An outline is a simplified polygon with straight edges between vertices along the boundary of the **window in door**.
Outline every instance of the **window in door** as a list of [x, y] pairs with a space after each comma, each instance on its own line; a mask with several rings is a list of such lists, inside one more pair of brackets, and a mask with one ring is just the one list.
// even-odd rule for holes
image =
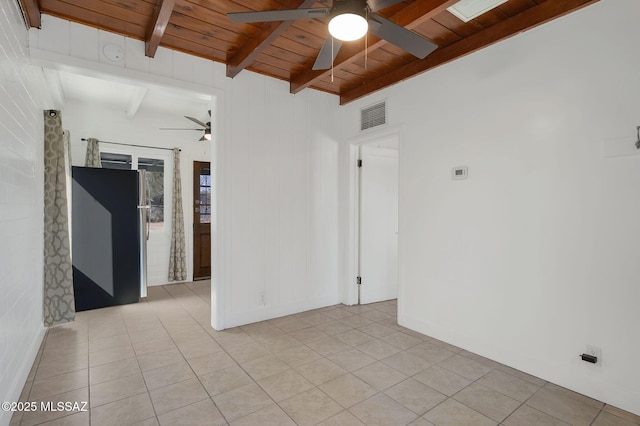
[[200, 191], [200, 209], [199, 213], [200, 218], [199, 222], [202, 224], [211, 223], [211, 177], [209, 168], [202, 168], [200, 176], [200, 183], [199, 187]]
[[210, 162], [202, 162], [194, 161], [194, 193], [194, 279], [206, 278], [211, 276], [211, 243], [212, 195], [212, 179], [210, 166]]

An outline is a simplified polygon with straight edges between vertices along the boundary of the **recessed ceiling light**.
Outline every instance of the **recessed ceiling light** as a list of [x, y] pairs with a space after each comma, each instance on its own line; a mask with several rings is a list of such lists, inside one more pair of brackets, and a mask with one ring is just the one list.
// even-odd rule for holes
[[467, 22], [475, 18], [504, 3], [509, 0], [462, 0], [447, 9], [450, 12], [466, 23]]

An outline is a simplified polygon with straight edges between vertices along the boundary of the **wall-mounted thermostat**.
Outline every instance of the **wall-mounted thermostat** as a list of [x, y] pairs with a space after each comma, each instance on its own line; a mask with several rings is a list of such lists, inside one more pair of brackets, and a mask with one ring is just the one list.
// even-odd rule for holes
[[452, 179], [454, 180], [458, 180], [467, 179], [468, 175], [468, 167], [466, 166], [462, 166], [458, 167], [454, 167], [452, 170]]

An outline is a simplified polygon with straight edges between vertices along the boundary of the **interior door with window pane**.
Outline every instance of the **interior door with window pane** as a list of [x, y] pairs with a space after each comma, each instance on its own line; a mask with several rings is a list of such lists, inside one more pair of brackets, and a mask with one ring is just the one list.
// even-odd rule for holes
[[211, 203], [212, 197], [212, 185], [210, 163], [194, 161], [194, 204], [193, 208], [194, 214], [194, 279], [207, 278], [211, 276], [211, 219], [212, 207]]

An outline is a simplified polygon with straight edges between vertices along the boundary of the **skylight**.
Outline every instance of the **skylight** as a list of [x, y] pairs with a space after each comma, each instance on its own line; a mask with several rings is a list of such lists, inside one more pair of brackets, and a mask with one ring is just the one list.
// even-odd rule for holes
[[450, 12], [466, 23], [467, 22], [475, 18], [504, 3], [509, 0], [462, 0], [447, 9]]

